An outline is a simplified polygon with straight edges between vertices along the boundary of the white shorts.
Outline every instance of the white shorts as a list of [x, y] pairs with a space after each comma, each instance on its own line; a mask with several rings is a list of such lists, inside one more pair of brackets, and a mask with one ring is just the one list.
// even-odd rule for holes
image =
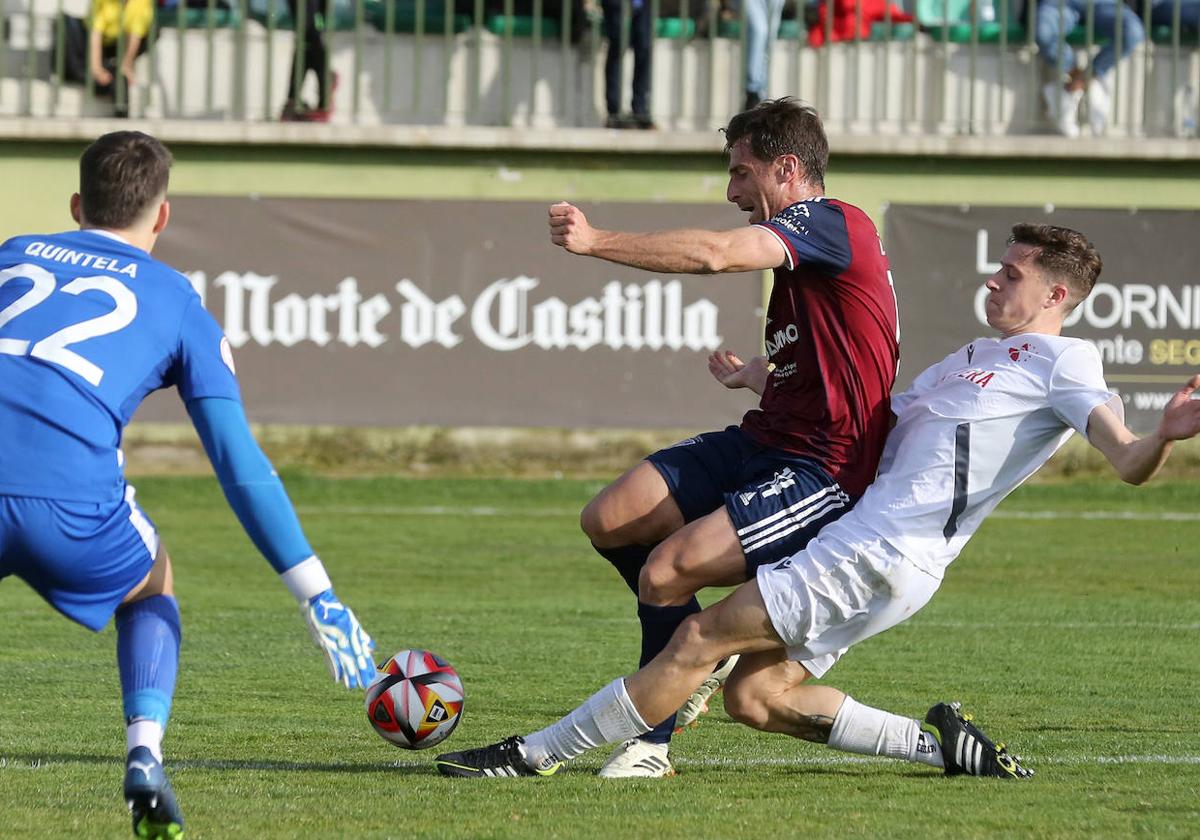
[[758, 568], [758, 585], [774, 628], [786, 644], [789, 658], [800, 662], [814, 677], [822, 677], [850, 646], [890, 628], [913, 615], [929, 601], [942, 580], [923, 571], [878, 536], [849, 542], [827, 531], [809, 543], [806, 549], [781, 561]]

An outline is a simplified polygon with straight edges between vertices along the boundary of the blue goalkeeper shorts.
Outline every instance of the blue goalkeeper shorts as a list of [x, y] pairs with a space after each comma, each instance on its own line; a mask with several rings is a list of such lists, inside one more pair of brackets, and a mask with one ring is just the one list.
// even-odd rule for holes
[[153, 524], [136, 505], [132, 486], [127, 486], [124, 500], [100, 504], [0, 495], [0, 579], [13, 574], [23, 580], [60, 613], [95, 632], [104, 627], [126, 595], [146, 577], [152, 567], [158, 546], [158, 536]]
[[803, 549], [820, 528], [849, 511], [856, 501], [813, 460], [802, 455], [760, 445], [734, 425], [722, 430], [702, 434], [651, 454], [647, 459], [660, 472], [687, 523], [725, 507], [736, 531], [746, 559], [748, 580], [754, 576], [759, 566], [782, 559]]

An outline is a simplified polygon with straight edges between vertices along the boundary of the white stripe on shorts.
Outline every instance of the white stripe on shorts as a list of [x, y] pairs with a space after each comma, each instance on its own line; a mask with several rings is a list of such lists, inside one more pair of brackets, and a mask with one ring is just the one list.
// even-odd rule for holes
[[[831, 487], [823, 490], [786, 509], [738, 531], [745, 554], [782, 539], [832, 511], [846, 506], [850, 499], [839, 488]], [[778, 520], [766, 527], [773, 520]]]
[[138, 532], [152, 559], [157, 556], [158, 537], [154, 527], [140, 509], [135, 500], [135, 490], [132, 485], [126, 484], [125, 500], [130, 509], [129, 521]]

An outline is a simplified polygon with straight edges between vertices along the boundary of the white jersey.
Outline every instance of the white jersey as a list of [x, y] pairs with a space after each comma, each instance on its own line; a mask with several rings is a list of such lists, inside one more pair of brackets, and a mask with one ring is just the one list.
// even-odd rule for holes
[[1107, 390], [1099, 354], [1091, 343], [1078, 339], [1030, 333], [1006, 339], [987, 338], [975, 340], [919, 375], [907, 391], [891, 399], [897, 422], [887, 440], [877, 477], [851, 512], [823, 530], [817, 539], [828, 537], [857, 543], [874, 533], [923, 571], [940, 578], [980, 525], [1001, 500], [1039, 468], [1076, 431], [1086, 435], [1089, 414], [1098, 406], [1109, 402], [1122, 418], [1121, 401]]

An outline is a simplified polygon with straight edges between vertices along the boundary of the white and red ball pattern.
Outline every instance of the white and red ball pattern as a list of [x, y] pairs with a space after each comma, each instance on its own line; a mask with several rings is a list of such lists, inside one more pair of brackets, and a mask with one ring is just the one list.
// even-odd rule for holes
[[440, 743], [452, 733], [461, 718], [464, 700], [462, 683], [455, 669], [442, 657], [424, 650], [401, 650], [381, 666], [376, 677], [367, 689], [365, 699], [367, 716], [375, 730], [386, 740], [399, 747], [410, 749], [424, 749]]

